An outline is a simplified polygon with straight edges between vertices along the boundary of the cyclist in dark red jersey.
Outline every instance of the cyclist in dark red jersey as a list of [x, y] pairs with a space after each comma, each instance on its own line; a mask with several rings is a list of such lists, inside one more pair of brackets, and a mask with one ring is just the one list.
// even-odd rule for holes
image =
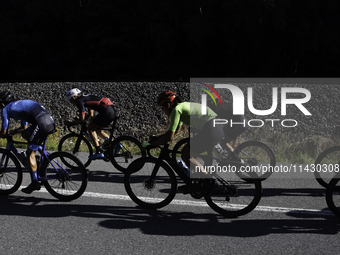
[[[102, 129], [110, 124], [116, 117], [116, 111], [112, 102], [107, 98], [91, 94], [85, 95], [81, 95], [81, 91], [76, 88], [67, 91], [66, 97], [70, 102], [78, 108], [79, 112], [79, 118], [72, 122], [68, 121], [63, 122], [67, 125], [70, 124], [77, 124], [89, 119], [94, 116], [94, 111], [99, 112], [92, 120], [88, 126], [88, 131], [92, 139], [96, 149], [96, 153], [88, 158], [92, 159], [101, 159], [105, 157], [98, 141], [98, 135], [104, 139], [105, 139], [103, 146], [108, 142], [109, 135], [105, 133]], [[89, 113], [86, 117], [86, 107], [89, 111]]]

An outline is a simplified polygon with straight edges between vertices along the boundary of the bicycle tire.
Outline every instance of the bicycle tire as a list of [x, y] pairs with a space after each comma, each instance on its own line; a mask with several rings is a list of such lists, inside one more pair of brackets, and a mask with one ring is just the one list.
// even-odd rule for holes
[[[91, 143], [83, 136], [78, 134], [74, 134], [70, 133], [72, 134], [68, 134], [61, 139], [58, 145], [58, 151], [63, 151], [71, 153], [74, 155], [81, 161], [85, 168], [89, 166], [92, 160], [88, 157], [93, 155], [93, 151]], [[78, 139], [81, 139], [80, 142], [79, 146], [75, 147], [77, 144]], [[72, 166], [67, 166], [70, 167]]]
[[165, 162], [161, 162], [154, 181], [150, 182], [150, 177], [156, 165], [159, 165], [159, 160], [154, 158], [139, 158], [131, 163], [126, 172], [124, 178], [124, 185], [127, 193], [132, 200], [141, 207], [155, 209], [161, 208], [167, 205], [172, 201], [176, 194], [177, 188], [177, 180], [172, 170]]
[[[21, 166], [18, 160], [13, 154], [12, 152], [8, 152], [7, 156], [8, 160], [7, 164], [7, 168], [5, 169], [1, 165], [0, 172], [0, 195], [6, 195], [11, 194], [17, 191], [19, 188], [22, 182], [23, 175]], [[5, 149], [1, 148], [0, 149], [0, 160], [5, 150]], [[4, 163], [6, 159], [5, 157], [4, 161]]]
[[[266, 144], [260, 141], [246, 141], [235, 148], [235, 152], [242, 161], [250, 166], [259, 166], [260, 173], [257, 173], [259, 181], [265, 180], [271, 176], [274, 168], [276, 164], [276, 158], [274, 153], [272, 149]], [[261, 173], [265, 168], [267, 172]], [[241, 172], [238, 173], [241, 175]]]
[[[84, 166], [78, 158], [72, 154], [67, 152], [54, 152], [47, 157], [49, 158], [44, 160], [43, 165], [40, 172], [41, 177], [47, 177], [47, 180], [42, 181], [42, 182], [49, 193], [56, 198], [63, 201], [70, 201], [79, 198], [84, 192], [87, 186], [87, 172]], [[53, 168], [56, 167], [57, 167], [58, 172]], [[50, 161], [53, 162], [54, 166], [50, 163]], [[64, 170], [68, 171], [66, 174]], [[49, 177], [53, 177], [50, 180]], [[70, 162], [66, 164], [65, 162]]]
[[241, 177], [235, 173], [228, 173], [228, 177], [223, 175], [219, 175], [219, 180], [223, 180], [227, 182], [223, 186], [224, 190], [217, 192], [213, 190], [207, 191], [204, 197], [207, 203], [213, 210], [222, 215], [226, 217], [235, 217], [247, 214], [248, 213], [255, 209], [261, 199], [262, 195], [262, 188], [261, 181], [255, 177], [257, 175], [250, 176], [246, 179]]
[[329, 183], [327, 186], [326, 193], [326, 201], [329, 208], [337, 217], [340, 217], [340, 184], [339, 182], [340, 178], [340, 174], [337, 174]]
[[182, 150], [186, 143], [187, 144], [190, 140], [190, 138], [185, 138], [181, 140], [176, 143], [173, 149], [172, 156], [171, 156], [174, 161], [177, 161], [177, 157], [178, 153], [180, 155], [182, 154]]
[[145, 150], [142, 146], [141, 142], [137, 139], [131, 136], [123, 136], [116, 138], [110, 145], [109, 150], [109, 154], [110, 160], [113, 165], [118, 171], [125, 172], [130, 164], [130, 163], [138, 158], [145, 158], [146, 154]]
[[[340, 163], [340, 146], [335, 146], [327, 149], [321, 153], [320, 154], [315, 161], [314, 165], [316, 169], [316, 171], [314, 171], [314, 176], [317, 182], [323, 187], [327, 188], [328, 184], [332, 178], [336, 175], [336, 173], [328, 171], [330, 169], [328, 165], [339, 165]], [[317, 171], [317, 168], [322, 166], [326, 163], [327, 167], [325, 172], [321, 171]]]

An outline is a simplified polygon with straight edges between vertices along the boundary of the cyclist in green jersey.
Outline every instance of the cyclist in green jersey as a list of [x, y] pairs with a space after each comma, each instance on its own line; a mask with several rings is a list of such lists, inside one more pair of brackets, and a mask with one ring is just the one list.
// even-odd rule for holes
[[182, 159], [188, 167], [189, 165], [192, 170], [197, 166], [201, 167], [201, 165], [194, 157], [206, 151], [212, 151], [213, 147], [221, 140], [223, 139], [224, 135], [223, 129], [221, 125], [217, 125], [214, 127], [214, 120], [218, 115], [207, 106], [207, 114], [202, 116], [201, 109], [201, 104], [190, 102], [183, 102], [175, 92], [168, 90], [168, 91], [161, 93], [158, 98], [157, 103], [170, 118], [170, 125], [168, 131], [164, 134], [158, 137], [154, 141], [143, 143], [144, 146], [151, 145], [162, 145], [172, 140], [175, 134], [179, 132], [183, 124], [188, 125], [198, 131], [185, 147], [182, 149]]

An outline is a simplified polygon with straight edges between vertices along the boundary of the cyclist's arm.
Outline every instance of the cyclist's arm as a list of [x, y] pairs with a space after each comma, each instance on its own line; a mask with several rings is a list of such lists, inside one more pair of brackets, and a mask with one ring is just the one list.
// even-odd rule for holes
[[22, 126], [19, 128], [15, 129], [11, 131], [10, 130], [10, 134], [15, 134], [20, 133], [28, 127], [28, 125], [24, 125], [26, 126]]
[[180, 126], [179, 124], [175, 133], [176, 134], [180, 132], [182, 127], [181, 123]]
[[85, 113], [80, 113], [78, 118], [76, 120], [69, 122], [71, 121], [64, 121], [64, 124], [67, 125], [72, 125], [82, 123], [85, 119]]
[[86, 121], [90, 119], [94, 116], [94, 111], [92, 109], [88, 108], [89, 109], [89, 113], [85, 118]]
[[8, 129], [7, 131], [7, 129], [2, 129], [0, 133], [0, 138], [5, 138], [7, 134]]

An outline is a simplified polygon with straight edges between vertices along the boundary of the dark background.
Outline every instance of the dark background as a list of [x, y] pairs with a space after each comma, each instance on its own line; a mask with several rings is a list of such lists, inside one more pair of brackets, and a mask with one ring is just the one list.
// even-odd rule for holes
[[48, 80], [69, 81], [93, 81], [156, 80], [187, 81], [193, 77], [339, 77], [339, 32], [340, 28], [339, 1], [333, 0], [254, 0], [250, 1], [238, 0], [86, 0], [13, 0], [0, 2], [0, 52], [1, 60], [0, 81], [44, 81]]

